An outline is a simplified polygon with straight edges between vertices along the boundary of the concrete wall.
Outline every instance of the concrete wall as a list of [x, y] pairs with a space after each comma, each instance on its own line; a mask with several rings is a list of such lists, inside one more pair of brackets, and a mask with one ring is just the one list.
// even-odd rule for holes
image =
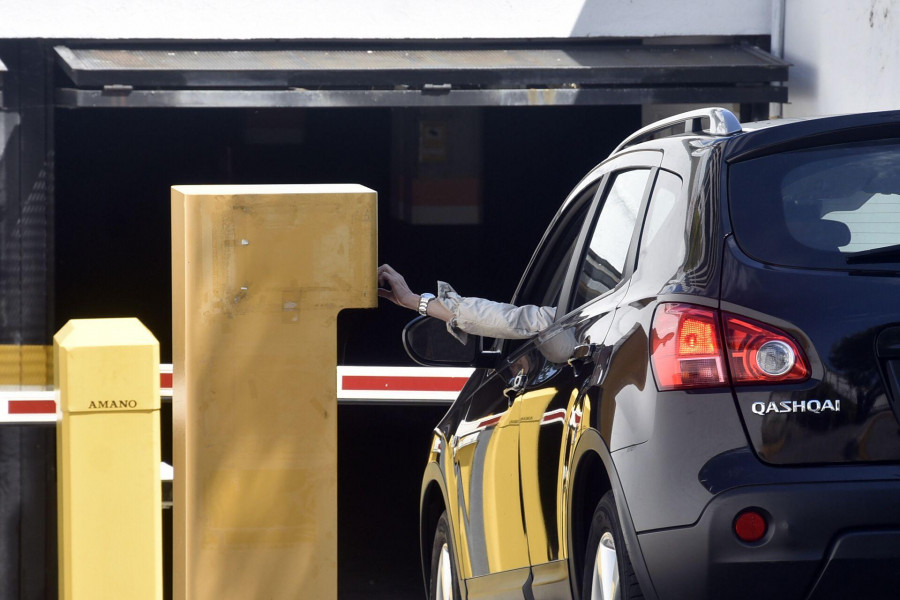
[[0, 38], [197, 39], [399, 39], [625, 37], [647, 37], [683, 35], [764, 35], [769, 33], [771, 0], [562, 0], [160, 0], [137, 2], [130, 0], [14, 0], [0, 3]]
[[900, 0], [786, 0], [785, 23], [785, 59], [794, 65], [790, 71], [790, 103], [784, 106], [784, 117], [837, 114], [900, 108]]

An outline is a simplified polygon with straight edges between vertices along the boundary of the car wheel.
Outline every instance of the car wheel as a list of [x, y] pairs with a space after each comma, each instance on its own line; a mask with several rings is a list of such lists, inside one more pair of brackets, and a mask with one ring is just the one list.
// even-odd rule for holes
[[431, 563], [431, 573], [429, 589], [429, 600], [460, 600], [461, 596], [459, 591], [455, 558], [447, 514], [444, 510], [437, 524], [434, 539]]
[[586, 553], [582, 592], [582, 600], [640, 600], [644, 598], [629, 559], [612, 492], [607, 492], [599, 502], [593, 514]]

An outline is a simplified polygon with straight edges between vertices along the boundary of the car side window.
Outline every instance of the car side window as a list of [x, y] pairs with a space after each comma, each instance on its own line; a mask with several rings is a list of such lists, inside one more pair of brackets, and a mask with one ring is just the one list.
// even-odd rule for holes
[[534, 263], [524, 279], [516, 304], [521, 305], [531, 304], [541, 306], [557, 306], [568, 267], [571, 261], [579, 234], [584, 224], [591, 201], [595, 195], [599, 186], [598, 182], [586, 188], [572, 203], [570, 210], [563, 214], [537, 254]]
[[[678, 201], [684, 183], [678, 175], [659, 169], [649, 204], [640, 241], [638, 264], [652, 253], [654, 262], [654, 271], [668, 274], [683, 262], [686, 250], [684, 235], [684, 225], [686, 217], [687, 203]], [[655, 247], [659, 248], [653, 253]]]
[[575, 290], [573, 306], [579, 306], [615, 288], [622, 279], [629, 248], [638, 214], [650, 174], [650, 169], [635, 169], [617, 173], [606, 194], [578, 272], [577, 286]]
[[[558, 307], [562, 290], [575, 250], [579, 236], [583, 228], [589, 211], [600, 184], [599, 180], [586, 188], [570, 203], [569, 207], [552, 226], [535, 255], [532, 263], [524, 276], [518, 292], [514, 300], [517, 305], [530, 305]], [[503, 340], [505, 354], [509, 355], [525, 344], [527, 340]]]

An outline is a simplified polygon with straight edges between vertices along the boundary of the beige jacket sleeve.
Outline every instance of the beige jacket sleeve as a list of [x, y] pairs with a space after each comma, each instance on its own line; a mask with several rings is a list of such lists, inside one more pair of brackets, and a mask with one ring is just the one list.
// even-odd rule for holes
[[520, 339], [532, 337], [551, 325], [555, 317], [556, 307], [541, 307], [533, 305], [515, 306], [511, 304], [495, 302], [475, 297], [462, 297], [446, 282], [438, 281], [437, 300], [454, 315], [448, 324], [448, 331], [464, 344], [468, 333], [492, 338], [511, 339]]

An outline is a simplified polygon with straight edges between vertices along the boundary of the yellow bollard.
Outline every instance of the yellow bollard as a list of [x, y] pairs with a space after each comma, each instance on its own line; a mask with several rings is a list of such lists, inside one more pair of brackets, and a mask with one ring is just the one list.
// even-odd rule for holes
[[54, 377], [60, 415], [57, 425], [59, 600], [158, 600], [162, 598], [162, 529], [160, 467], [160, 439], [159, 346], [156, 338], [135, 318], [70, 320], [54, 337]]
[[173, 579], [175, 600], [219, 600], [223, 598], [328, 600], [337, 598], [337, 546], [336, 317], [341, 308], [376, 306], [376, 193], [358, 185], [280, 186], [177, 186], [172, 189], [173, 297], [173, 434], [175, 478], [173, 484]]

